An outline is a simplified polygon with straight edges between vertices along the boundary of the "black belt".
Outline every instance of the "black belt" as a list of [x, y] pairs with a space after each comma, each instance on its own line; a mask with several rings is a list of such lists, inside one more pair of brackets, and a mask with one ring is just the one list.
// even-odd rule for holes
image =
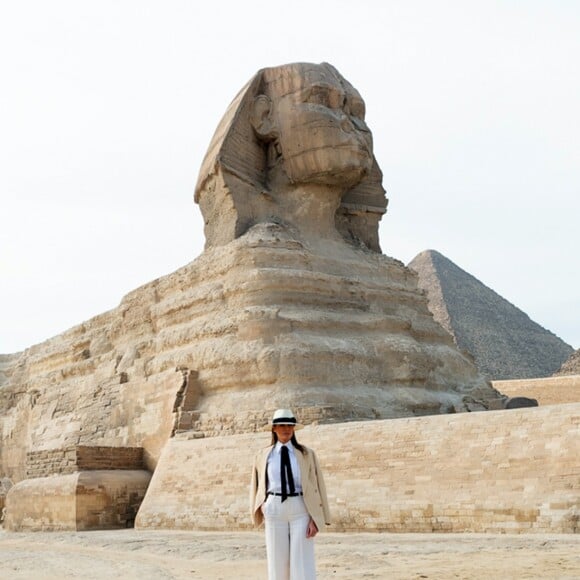
[[[295, 492], [297, 493], [292, 493], [284, 494], [288, 497], [294, 497], [303, 496], [303, 493], [301, 492]], [[281, 493], [272, 492], [268, 492], [267, 495], [280, 496], [284, 495]]]

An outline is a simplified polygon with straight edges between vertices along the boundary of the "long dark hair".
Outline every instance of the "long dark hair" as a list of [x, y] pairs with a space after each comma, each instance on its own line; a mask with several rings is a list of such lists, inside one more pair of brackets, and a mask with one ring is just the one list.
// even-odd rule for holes
[[[305, 450], [304, 446], [299, 443], [298, 442], [296, 438], [295, 434], [293, 434], [290, 441], [291, 441], [292, 445], [297, 449], [303, 454], [305, 454]], [[272, 446], [276, 444], [278, 440], [278, 437], [276, 433], [272, 430]]]

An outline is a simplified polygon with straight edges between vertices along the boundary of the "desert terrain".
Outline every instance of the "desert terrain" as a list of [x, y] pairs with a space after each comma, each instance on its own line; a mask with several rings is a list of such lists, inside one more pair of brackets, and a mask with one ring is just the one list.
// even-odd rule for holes
[[[215, 580], [235, 578], [256, 580], [266, 577], [264, 538], [262, 532], [217, 533], [213, 532], [139, 531], [130, 529], [117, 531], [32, 533], [10, 533], [0, 530], [0, 578], [8, 580], [41, 579], [105, 579], [117, 578], [147, 580], [200, 579]], [[580, 579], [580, 535], [521, 535], [455, 534], [323, 533], [316, 538], [318, 579], [419, 579]]]

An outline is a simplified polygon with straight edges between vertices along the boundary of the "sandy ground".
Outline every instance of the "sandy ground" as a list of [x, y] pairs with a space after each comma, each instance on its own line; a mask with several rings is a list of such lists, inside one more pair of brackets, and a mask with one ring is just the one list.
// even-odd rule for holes
[[[0, 530], [0, 576], [1, 580], [40, 579], [109, 579], [116, 578], [145, 580], [186, 579], [266, 579], [265, 547], [262, 533], [172, 532], [121, 530], [77, 533], [8, 533]], [[487, 579], [580, 579], [580, 535], [526, 535], [439, 534], [348, 534], [324, 533], [316, 539], [318, 579]]]

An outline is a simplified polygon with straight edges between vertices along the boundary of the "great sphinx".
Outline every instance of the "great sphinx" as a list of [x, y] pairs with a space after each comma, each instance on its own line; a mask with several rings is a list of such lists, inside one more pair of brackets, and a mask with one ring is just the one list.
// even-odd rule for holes
[[[0, 357], [0, 477], [19, 485], [23, 506], [33, 491], [41, 496], [49, 489], [60, 489], [54, 474], [67, 478], [73, 499], [80, 474], [84, 470], [142, 465], [121, 449], [141, 449], [143, 467], [152, 472], [171, 435], [184, 431], [196, 438], [246, 433], [261, 429], [276, 408], [292, 408], [304, 423], [325, 423], [483, 410], [500, 397], [428, 311], [426, 296], [417, 288], [417, 276], [397, 260], [380, 253], [378, 225], [387, 207], [381, 172], [373, 155], [372, 135], [365, 122], [365, 103], [354, 87], [331, 65], [298, 63], [260, 70], [234, 99], [218, 126], [201, 167], [195, 195], [205, 220], [206, 248], [197, 259], [170, 275], [155, 280], [124, 296], [119, 306], [23, 352]], [[101, 461], [104, 448], [116, 450], [109, 463]], [[23, 521], [36, 521], [23, 507]]]
[[[195, 261], [126, 295], [119, 306], [21, 353], [0, 356], [0, 506], [6, 494], [6, 529], [91, 529], [130, 526], [175, 529], [247, 529], [247, 483], [253, 450], [268, 433], [260, 434], [275, 408], [291, 408], [307, 427], [302, 434], [324, 444], [337, 529], [409, 531], [490, 531], [503, 519], [507, 531], [514, 531], [514, 517], [529, 529], [574, 531], [578, 495], [568, 476], [575, 457], [574, 409], [515, 410], [498, 413], [412, 418], [499, 408], [504, 400], [431, 315], [415, 274], [397, 260], [380, 253], [378, 225], [388, 207], [361, 96], [331, 65], [297, 64], [261, 69], [236, 96], [219, 125], [201, 167], [195, 194], [205, 220], [206, 248]], [[532, 461], [541, 486], [530, 485], [527, 457]], [[558, 455], [546, 448], [546, 438], [558, 441]], [[447, 466], [440, 480], [432, 462]], [[541, 474], [545, 460], [550, 464], [550, 476]], [[533, 459], [524, 451], [532, 440]]]
[[432, 319], [424, 296], [417, 288], [417, 277], [400, 262], [380, 253], [378, 226], [387, 206], [381, 171], [373, 155], [372, 135], [365, 121], [365, 104], [358, 91], [331, 65], [299, 63], [260, 70], [237, 95], [218, 126], [201, 168], [195, 194], [205, 220], [206, 252], [230, 263], [219, 276], [221, 290], [214, 316], [228, 324], [220, 336], [220, 349], [196, 344], [206, 361], [211, 357], [211, 371], [199, 370], [200, 391], [195, 428], [216, 433], [210, 425], [234, 425], [234, 431], [263, 423], [264, 414], [280, 406], [290, 406], [312, 421], [384, 418], [483, 409], [498, 395], [478, 373], [468, 355], [459, 352], [448, 334]]

